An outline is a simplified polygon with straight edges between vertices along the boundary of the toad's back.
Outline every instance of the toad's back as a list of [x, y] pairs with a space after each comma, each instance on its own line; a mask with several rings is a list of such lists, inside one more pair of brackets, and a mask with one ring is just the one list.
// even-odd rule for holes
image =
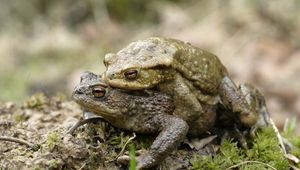
[[204, 93], [209, 93], [216, 94], [219, 86], [224, 76], [229, 75], [226, 69], [217, 56], [204, 50], [202, 50], [187, 43], [177, 40], [173, 39], [159, 38], [151, 38], [148, 40], [155, 42], [155, 44], [163, 44], [170, 47], [174, 48], [175, 53], [173, 53], [172, 61], [171, 66], [183, 75], [187, 79], [193, 81], [194, 85], [199, 87]]
[[160, 92], [151, 92], [151, 94], [147, 94], [146, 92], [140, 91], [138, 93], [128, 92], [122, 90], [114, 89], [108, 97], [107, 99], [107, 103], [110, 107], [114, 107], [119, 109], [126, 108], [128, 109], [129, 115], [138, 114], [144, 115], [146, 114], [150, 115], [151, 114], [168, 114], [172, 115], [175, 108], [172, 98], [171, 98], [165, 94]]

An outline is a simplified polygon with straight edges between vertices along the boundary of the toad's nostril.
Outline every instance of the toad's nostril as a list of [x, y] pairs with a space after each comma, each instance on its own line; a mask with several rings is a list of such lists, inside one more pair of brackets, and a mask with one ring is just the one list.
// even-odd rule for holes
[[75, 94], [84, 94], [84, 92], [83, 88], [76, 88], [75, 90]]
[[81, 82], [90, 77], [92, 77], [93, 73], [88, 71], [86, 71], [81, 75], [80, 79], [80, 83]]
[[111, 74], [109, 77], [110, 80], [114, 79], [115, 75], [116, 74]]

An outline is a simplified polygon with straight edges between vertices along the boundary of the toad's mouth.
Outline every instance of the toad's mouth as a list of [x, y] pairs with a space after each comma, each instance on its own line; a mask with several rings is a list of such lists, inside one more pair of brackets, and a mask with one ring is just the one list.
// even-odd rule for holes
[[105, 119], [114, 119], [122, 117], [122, 116], [121, 112], [117, 109], [113, 109], [109, 108], [105, 105], [100, 103], [94, 103], [96, 104], [92, 104], [87, 107], [85, 106], [83, 106], [83, 108], [98, 115], [103, 117]]
[[121, 79], [111, 79], [113, 80], [108, 80], [108, 83], [111, 87], [116, 88], [128, 90], [140, 90], [149, 89], [153, 87], [154, 86], [156, 86], [149, 83], [141, 83], [137, 81], [128, 81]]
[[117, 109], [109, 108], [105, 103], [99, 102], [89, 99], [86, 98], [82, 95], [78, 94], [74, 94], [73, 96], [73, 100], [78, 104], [80, 105], [82, 109], [86, 111], [95, 113], [97, 115], [104, 117], [105, 119], [110, 118], [108, 119], [113, 119], [118, 118], [122, 116], [121, 111], [120, 111]]

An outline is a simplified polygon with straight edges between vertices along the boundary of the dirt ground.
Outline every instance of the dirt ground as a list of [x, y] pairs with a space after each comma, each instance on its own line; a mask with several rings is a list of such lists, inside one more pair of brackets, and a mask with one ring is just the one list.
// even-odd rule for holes
[[[278, 126], [283, 129], [285, 121], [300, 117], [300, 95], [299, 86], [300, 78], [298, 74], [300, 66], [300, 51], [299, 47], [300, 31], [299, 1], [284, 2], [279, 0], [269, 2], [257, 0], [249, 2], [245, 1], [230, 1], [224, 2], [216, 0], [208, 1], [187, 0], [187, 1], [174, 0], [143, 2], [132, 0], [125, 0], [120, 3], [114, 0], [97, 2], [68, 1], [64, 2], [58, 1], [47, 2], [39, 0], [29, 0], [27, 4], [13, 1], [4, 1], [0, 11], [0, 61], [0, 101], [8, 101], [21, 102], [29, 96], [38, 92], [42, 92], [51, 96], [61, 91], [69, 96], [83, 71], [87, 70], [101, 74], [105, 69], [102, 61], [106, 52], [116, 52], [134, 40], [141, 39], [151, 36], [160, 36], [169, 37], [191, 42], [195, 46], [208, 50], [217, 55], [227, 68], [236, 83], [249, 82], [262, 91], [265, 96], [271, 114]], [[299, 127], [296, 134], [300, 134]]]

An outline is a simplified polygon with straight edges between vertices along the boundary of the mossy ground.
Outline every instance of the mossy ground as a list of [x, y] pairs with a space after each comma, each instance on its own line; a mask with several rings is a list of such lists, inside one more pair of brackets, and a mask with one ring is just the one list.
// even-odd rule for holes
[[203, 169], [203, 167], [207, 167], [204, 169], [209, 169], [213, 170], [220, 169], [232, 169], [236, 168], [245, 170], [264, 169], [273, 169], [284, 170], [289, 169], [289, 162], [285, 157], [280, 147], [274, 131], [272, 128], [266, 128], [258, 133], [257, 132], [257, 137], [251, 142], [248, 144], [252, 145], [248, 150], [242, 149], [238, 147], [236, 142], [228, 141], [223, 142], [220, 147], [219, 154], [212, 156], [211, 155], [205, 156], [196, 156], [192, 162], [193, 166], [193, 169]]
[[[107, 122], [91, 123], [77, 129], [73, 135], [66, 135], [66, 130], [72, 126], [82, 115], [82, 111], [77, 104], [71, 101], [67, 101], [60, 95], [51, 98], [47, 97], [42, 94], [38, 94], [28, 99], [21, 106], [13, 103], [0, 103], [0, 136], [12, 137], [25, 140], [33, 146], [22, 145], [18, 143], [0, 140], [0, 169], [104, 169], [126, 169], [126, 167], [117, 163], [116, 158], [125, 146], [124, 153], [134, 157], [136, 156], [134, 151], [147, 150], [155, 138], [153, 135], [145, 135], [138, 134], [133, 140], [127, 141], [135, 134], [110, 126]], [[289, 169], [289, 161], [285, 158], [277, 141], [276, 135], [271, 127], [266, 129], [258, 133], [255, 139], [249, 141], [250, 149], [246, 150], [239, 147], [237, 143], [231, 140], [226, 140], [220, 145], [214, 143], [215, 153], [204, 156], [202, 150], [191, 149], [188, 144], [183, 143], [160, 165], [159, 169], [227, 169]], [[300, 138], [294, 136], [291, 132], [284, 134], [294, 146], [291, 151], [296, 156], [300, 157]], [[136, 162], [131, 160], [130, 170], [134, 170]]]

